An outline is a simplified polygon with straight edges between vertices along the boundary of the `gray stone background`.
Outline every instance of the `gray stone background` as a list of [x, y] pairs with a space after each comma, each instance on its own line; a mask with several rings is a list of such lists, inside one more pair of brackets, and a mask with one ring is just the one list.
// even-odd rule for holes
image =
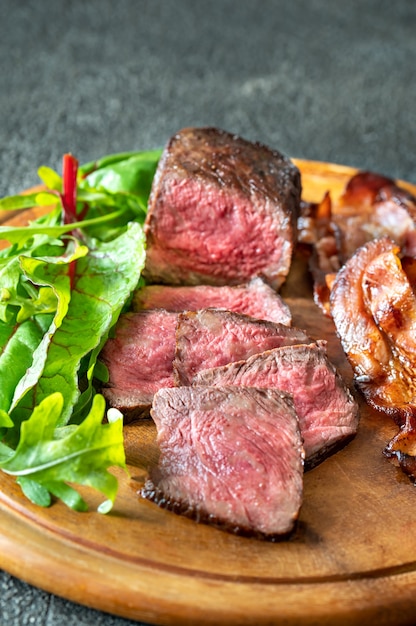
[[[335, 162], [369, 169], [416, 183], [415, 155], [416, 137], [416, 2], [412, 0], [208, 0], [71, 0], [0, 0], [0, 196], [11, 194], [37, 183], [37, 167], [43, 164], [60, 170], [62, 153], [71, 151], [82, 163], [113, 152], [159, 147], [179, 128], [190, 125], [215, 125], [265, 143], [294, 157]], [[132, 622], [91, 610], [40, 591], [0, 571], [0, 626], [76, 626], [128, 626]]]

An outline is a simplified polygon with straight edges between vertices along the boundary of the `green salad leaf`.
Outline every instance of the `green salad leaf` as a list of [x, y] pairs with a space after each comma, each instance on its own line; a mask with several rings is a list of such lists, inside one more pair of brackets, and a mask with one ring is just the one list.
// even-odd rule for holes
[[71, 155], [64, 155], [62, 177], [44, 165], [38, 171], [46, 190], [23, 196], [11, 196], [0, 201], [0, 211], [14, 211], [36, 206], [50, 206], [50, 211], [25, 226], [0, 225], [0, 237], [9, 243], [0, 250], [0, 469], [16, 478], [24, 494], [39, 506], [49, 506], [56, 497], [75, 510], [85, 510], [86, 505], [75, 485], [91, 486], [107, 497], [98, 510], [107, 513], [112, 507], [117, 491], [117, 479], [107, 470], [113, 466], [125, 467], [122, 419], [106, 419], [105, 400], [94, 390], [94, 378], [105, 379], [105, 372], [97, 357], [111, 330], [139, 282], [145, 259], [144, 221], [152, 182], [161, 150], [107, 156], [81, 167]]
[[62, 419], [62, 414], [65, 404], [62, 393], [56, 392], [46, 397], [34, 410], [29, 419], [22, 423], [20, 439], [14, 454], [10, 454], [0, 465], [1, 470], [17, 477], [23, 491], [33, 502], [42, 506], [49, 505], [51, 500], [51, 494], [60, 498], [67, 504], [77, 510], [86, 510], [86, 503], [68, 483], [75, 483], [93, 487], [103, 493], [109, 501], [103, 502], [103, 509], [107, 510], [114, 501], [117, 491], [117, 479], [107, 470], [109, 466], [125, 467], [122, 425], [122, 419], [106, 424], [102, 423], [105, 407], [104, 397], [96, 395], [89, 413], [80, 425], [60, 433], [58, 424]]
[[[62, 392], [66, 401], [61, 420], [66, 423], [70, 418], [74, 406], [79, 396], [78, 375], [81, 359], [98, 346], [118, 317], [128, 295], [133, 291], [138, 281], [138, 269], [142, 269], [144, 262], [144, 244], [143, 231], [138, 224], [132, 223], [120, 237], [108, 243], [91, 242], [88, 254], [77, 261], [75, 274], [70, 288], [67, 267], [60, 265], [53, 268], [52, 264], [38, 266], [38, 274], [32, 274], [33, 283], [49, 280], [56, 290], [61, 283], [59, 299], [65, 312], [64, 316], [58, 309], [53, 323], [34, 353], [33, 363], [27, 377], [23, 378], [16, 389], [12, 407], [20, 415], [22, 411], [32, 411], [38, 402], [57, 389]], [[52, 267], [52, 277], [45, 278], [44, 274]], [[39, 276], [39, 269], [43, 271], [43, 276]]]

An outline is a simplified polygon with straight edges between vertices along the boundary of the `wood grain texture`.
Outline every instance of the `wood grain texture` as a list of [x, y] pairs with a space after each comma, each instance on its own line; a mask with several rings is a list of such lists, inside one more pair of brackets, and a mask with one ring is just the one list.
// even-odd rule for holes
[[[125, 617], [163, 625], [258, 625], [387, 625], [413, 624], [416, 611], [416, 496], [414, 487], [381, 452], [396, 430], [390, 419], [371, 411], [360, 399], [361, 419], [358, 435], [347, 447], [305, 475], [304, 502], [296, 531], [290, 540], [274, 543], [234, 536], [162, 510], [137, 496], [149, 467], [156, 463], [158, 454], [153, 423], [149, 420], [124, 427], [129, 475], [119, 471], [120, 492], [113, 510], [107, 517], [94, 512], [75, 513], [58, 502], [48, 509], [40, 509], [26, 500], [12, 478], [0, 474], [0, 566], [12, 574], [48, 591], [82, 604]], [[290, 276], [285, 295], [293, 313], [294, 324], [305, 328], [314, 337], [327, 339], [329, 355], [351, 386], [352, 377], [331, 322], [322, 315], [311, 300], [308, 279]], [[303, 196], [306, 200], [320, 200], [326, 189], [337, 195], [355, 170], [344, 166], [295, 160], [302, 172]], [[84, 489], [83, 494], [93, 508], [98, 504], [97, 495]]]

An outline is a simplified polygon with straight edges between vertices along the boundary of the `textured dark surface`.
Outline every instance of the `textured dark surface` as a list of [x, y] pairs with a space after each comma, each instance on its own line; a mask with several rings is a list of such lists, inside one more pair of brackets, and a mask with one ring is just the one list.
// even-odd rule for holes
[[[252, 140], [263, 141], [289, 155], [302, 158], [334, 162], [370, 169], [416, 183], [415, 155], [416, 137], [416, 43], [416, 3], [412, 0], [351, 0], [345, 3], [332, 0], [210, 0], [177, 0], [64, 1], [60, 0], [0, 0], [0, 195], [10, 194], [37, 183], [36, 167], [43, 164], [59, 169], [62, 153], [71, 151], [82, 163], [111, 152], [162, 146], [177, 129], [190, 125], [217, 125]], [[78, 606], [35, 589], [2, 573], [0, 577], [0, 625], [71, 626], [123, 626], [129, 622]]]

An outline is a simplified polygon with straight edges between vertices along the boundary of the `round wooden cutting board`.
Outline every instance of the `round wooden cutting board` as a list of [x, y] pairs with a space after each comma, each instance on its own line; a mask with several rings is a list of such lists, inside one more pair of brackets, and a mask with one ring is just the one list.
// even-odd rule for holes
[[[416, 489], [383, 454], [384, 446], [397, 430], [388, 418], [371, 411], [360, 399], [361, 419], [358, 435], [348, 446], [305, 475], [304, 502], [296, 530], [289, 540], [273, 543], [235, 536], [163, 510], [137, 496], [148, 469], [158, 459], [154, 425], [148, 420], [125, 426], [125, 436], [129, 475], [119, 471], [120, 490], [114, 509], [106, 517], [94, 511], [100, 499], [94, 492], [82, 491], [91, 506], [91, 513], [75, 513], [58, 502], [46, 510], [31, 504], [9, 476], [0, 473], [0, 567], [29, 583], [73, 601], [128, 618], [163, 625], [327, 625], [386, 625], [414, 624], [416, 616]], [[294, 325], [304, 327], [313, 337], [327, 339], [329, 356], [351, 386], [352, 377], [330, 320], [324, 317], [313, 302], [308, 287], [300, 298], [299, 286], [293, 278], [284, 294], [293, 314]], [[318, 201], [328, 189], [335, 198], [356, 170], [344, 166], [295, 160], [302, 173], [303, 195], [304, 200]], [[416, 186], [403, 183], [406, 188], [416, 194]]]

